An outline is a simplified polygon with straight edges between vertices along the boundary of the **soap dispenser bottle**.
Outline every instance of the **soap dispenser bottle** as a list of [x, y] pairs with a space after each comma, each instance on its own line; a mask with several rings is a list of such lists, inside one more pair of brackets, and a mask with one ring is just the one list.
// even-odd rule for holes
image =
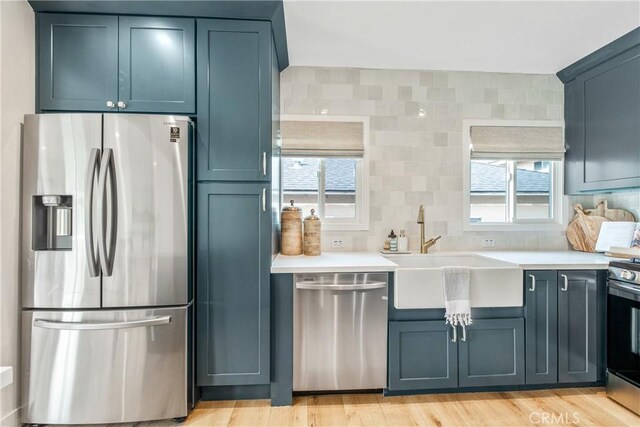
[[397, 252], [398, 250], [398, 242], [397, 237], [392, 229], [391, 232], [388, 237], [389, 239], [390, 247], [390, 251], [393, 252]]
[[400, 234], [398, 238], [398, 251], [401, 252], [408, 252], [409, 243], [408, 242], [408, 238], [405, 234], [405, 230], [400, 230]]

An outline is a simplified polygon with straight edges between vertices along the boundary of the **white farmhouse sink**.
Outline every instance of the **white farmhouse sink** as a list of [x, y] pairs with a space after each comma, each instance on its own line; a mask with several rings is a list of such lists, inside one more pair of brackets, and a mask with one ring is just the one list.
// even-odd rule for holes
[[398, 309], [421, 309], [444, 308], [444, 296], [442, 266], [470, 266], [470, 298], [472, 307], [518, 307], [523, 305], [523, 270], [518, 266], [505, 262], [494, 260], [471, 254], [467, 255], [427, 254], [423, 255], [398, 255], [388, 257], [399, 266], [396, 270], [395, 275], [394, 306]]

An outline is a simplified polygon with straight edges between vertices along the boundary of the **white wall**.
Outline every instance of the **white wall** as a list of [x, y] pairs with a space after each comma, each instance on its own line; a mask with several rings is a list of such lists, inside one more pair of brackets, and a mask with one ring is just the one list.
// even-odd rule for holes
[[0, 366], [14, 366], [14, 382], [0, 391], [0, 424], [10, 426], [19, 424], [20, 389], [19, 384], [19, 357], [20, 353], [19, 318], [19, 209], [21, 124], [24, 113], [34, 113], [35, 85], [35, 41], [34, 12], [25, 0], [0, 0], [0, 257]]
[[369, 162], [370, 229], [366, 231], [323, 232], [323, 249], [330, 250], [330, 237], [343, 238], [347, 250], [379, 250], [390, 229], [407, 231], [411, 250], [417, 250], [419, 229], [416, 223], [419, 205], [424, 203], [427, 237], [443, 235], [432, 251], [480, 249], [483, 238], [495, 239], [495, 249], [568, 249], [565, 233], [560, 231], [538, 232], [464, 232], [463, 227], [463, 159], [462, 122], [466, 119], [563, 120], [563, 84], [553, 75], [466, 72], [387, 70], [309, 67], [290, 67], [281, 74], [281, 113], [287, 115], [317, 115], [368, 116], [370, 121]]

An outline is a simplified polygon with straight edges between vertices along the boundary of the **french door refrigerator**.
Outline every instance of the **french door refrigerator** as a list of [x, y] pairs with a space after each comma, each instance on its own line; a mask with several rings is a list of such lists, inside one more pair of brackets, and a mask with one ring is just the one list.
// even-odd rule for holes
[[84, 424], [126, 422], [185, 417], [192, 402], [191, 334], [190, 329], [192, 291], [188, 260], [188, 224], [190, 119], [186, 117], [118, 114], [40, 114], [25, 116], [23, 152], [22, 201], [22, 250], [23, 422], [33, 424]]

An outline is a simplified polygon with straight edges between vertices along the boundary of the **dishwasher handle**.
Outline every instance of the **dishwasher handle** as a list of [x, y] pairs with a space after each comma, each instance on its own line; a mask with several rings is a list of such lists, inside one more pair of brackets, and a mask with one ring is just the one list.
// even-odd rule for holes
[[380, 282], [371, 282], [359, 284], [317, 284], [311, 281], [296, 282], [296, 288], [304, 290], [326, 290], [349, 291], [354, 291], [359, 290], [363, 291], [370, 290], [381, 289], [386, 287], [387, 283], [382, 281]]

